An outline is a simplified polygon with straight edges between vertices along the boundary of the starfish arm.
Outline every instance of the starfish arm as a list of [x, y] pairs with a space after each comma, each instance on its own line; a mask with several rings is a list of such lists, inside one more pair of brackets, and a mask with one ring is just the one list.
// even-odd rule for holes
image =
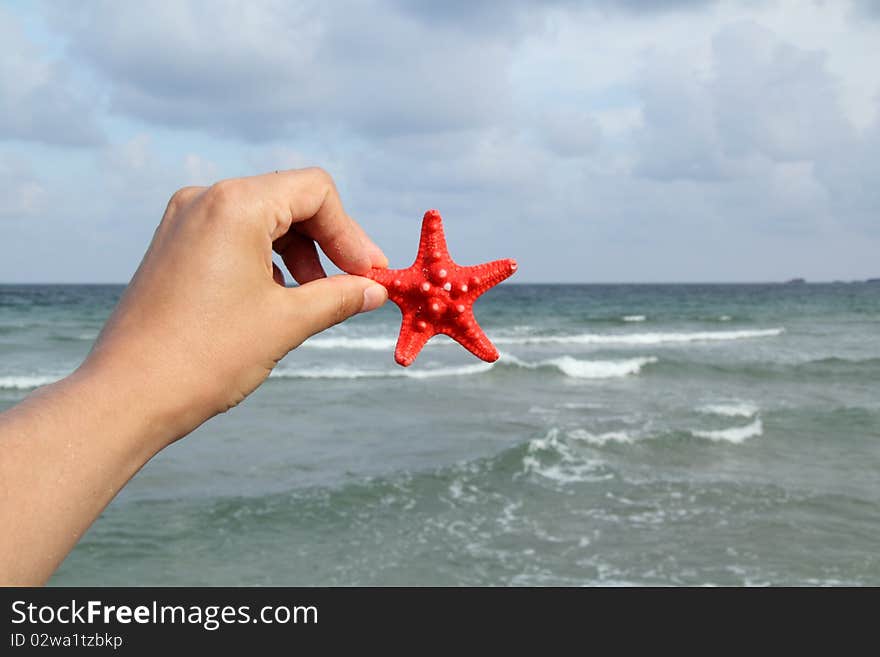
[[435, 334], [426, 326], [420, 330], [417, 326], [417, 321], [414, 315], [408, 313], [404, 313], [400, 332], [395, 352], [395, 361], [402, 366], [407, 367], [412, 364], [426, 343]]
[[517, 264], [515, 260], [511, 259], [504, 259], [486, 263], [462, 268], [462, 273], [468, 277], [468, 283], [471, 291], [475, 294], [475, 298], [509, 277], [517, 270]]
[[498, 359], [500, 355], [496, 347], [485, 334], [475, 320], [468, 329], [464, 329], [451, 332], [444, 332], [470, 352], [479, 358], [487, 362], [494, 362]]
[[429, 262], [433, 260], [438, 260], [443, 257], [448, 257], [448, 250], [441, 217], [437, 210], [430, 210], [425, 213], [423, 219], [418, 254], [416, 262]]
[[399, 280], [401, 275], [407, 270], [403, 270], [380, 268], [375, 267], [365, 276], [388, 288], [390, 288], [395, 280]]

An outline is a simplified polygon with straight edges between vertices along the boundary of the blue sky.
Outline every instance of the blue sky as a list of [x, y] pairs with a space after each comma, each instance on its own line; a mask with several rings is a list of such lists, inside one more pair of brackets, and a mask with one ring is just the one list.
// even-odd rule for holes
[[171, 193], [181, 186], [278, 169], [320, 164], [334, 174], [348, 210], [387, 252], [393, 266], [407, 266], [414, 256], [421, 214], [430, 207], [444, 214], [451, 251], [462, 265], [509, 256], [520, 260], [519, 282], [732, 281], [857, 279], [880, 273], [880, 2], [551, 1], [538, 2], [271, 2], [0, 2], [0, 282], [125, 282], [135, 270]]

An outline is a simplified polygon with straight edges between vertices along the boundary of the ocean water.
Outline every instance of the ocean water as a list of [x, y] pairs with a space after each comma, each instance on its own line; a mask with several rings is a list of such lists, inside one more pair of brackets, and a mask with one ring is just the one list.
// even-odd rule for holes
[[[505, 284], [491, 291], [476, 306], [477, 317], [503, 354], [496, 365], [482, 364], [445, 337], [433, 338], [412, 369], [401, 369], [391, 359], [400, 317], [393, 304], [313, 338], [287, 357], [268, 381], [240, 407], [210, 422], [151, 461], [102, 515], [50, 582], [59, 585], [681, 585], [880, 585], [880, 284], [778, 285], [601, 285], [553, 286]], [[82, 360], [122, 290], [117, 286], [0, 286], [0, 409], [9, 407], [37, 386], [67, 374]]]

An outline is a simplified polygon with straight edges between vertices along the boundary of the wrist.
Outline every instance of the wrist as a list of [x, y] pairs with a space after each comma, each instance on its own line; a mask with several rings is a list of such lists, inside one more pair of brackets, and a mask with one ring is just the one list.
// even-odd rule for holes
[[[209, 378], [205, 374], [210, 368], [196, 358], [186, 355], [183, 349], [141, 337], [137, 339], [113, 340], [98, 343], [86, 360], [71, 377], [93, 394], [100, 396], [110, 418], [121, 420], [135, 429], [140, 441], [153, 447], [156, 452], [181, 438], [218, 413], [227, 409], [217, 402], [216, 386], [209, 385], [224, 377]], [[114, 410], [122, 418], [113, 418]]]
[[89, 411], [97, 435], [126, 451], [141, 465], [177, 438], [173, 412], [157, 402], [144, 378], [137, 374], [137, 367], [128, 362], [112, 363], [89, 357], [73, 374], [58, 383], [55, 393], [66, 398], [68, 403]]

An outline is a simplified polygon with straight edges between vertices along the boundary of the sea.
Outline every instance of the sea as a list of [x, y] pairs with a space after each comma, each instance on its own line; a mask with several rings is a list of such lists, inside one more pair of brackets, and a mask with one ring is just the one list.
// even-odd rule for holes
[[[478, 320], [503, 354], [496, 364], [483, 363], [442, 335], [431, 340], [412, 368], [400, 368], [392, 359], [401, 315], [393, 303], [311, 338], [284, 359], [263, 386], [237, 408], [209, 422], [150, 461], [104, 512], [50, 581], [54, 585], [480, 585], [502, 586], [685, 585], [880, 585], [880, 283], [728, 285], [528, 285], [507, 283], [490, 291], [474, 305]], [[0, 410], [7, 409], [38, 387], [68, 374], [82, 361], [123, 290], [122, 286], [0, 286]]]

